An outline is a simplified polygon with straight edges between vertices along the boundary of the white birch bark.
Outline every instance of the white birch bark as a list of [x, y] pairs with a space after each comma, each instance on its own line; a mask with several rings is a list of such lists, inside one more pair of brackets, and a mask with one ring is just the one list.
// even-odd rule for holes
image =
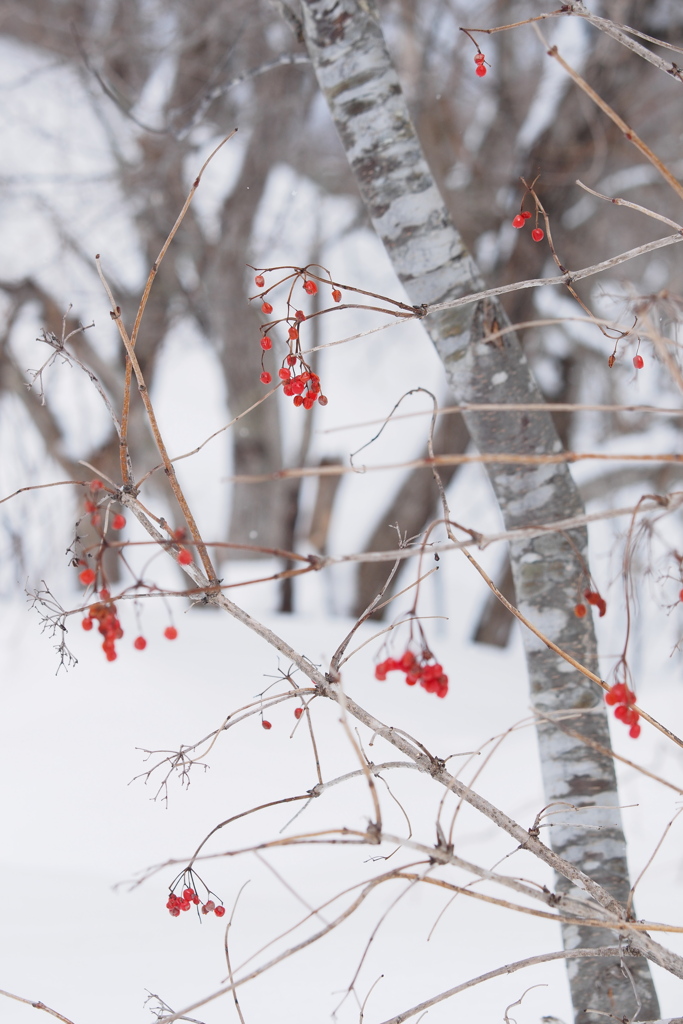
[[[307, 47], [370, 217], [407, 292], [414, 304], [443, 302], [485, 287], [477, 268], [452, 223], [421, 150], [386, 46], [372, 0], [302, 0]], [[613, 761], [544, 722], [537, 728], [547, 802], [566, 801], [580, 810], [562, 807], [561, 824], [549, 830], [554, 850], [592, 876], [619, 901], [625, 903], [630, 886]], [[494, 299], [428, 316], [423, 323], [442, 360], [451, 389], [460, 403], [541, 402], [541, 397], [516, 337], [510, 333], [490, 344], [485, 335], [507, 322], [503, 310]], [[511, 557], [518, 606], [548, 637], [597, 672], [596, 641], [590, 616], [581, 621], [572, 613], [583, 572], [574, 548], [562, 535], [550, 534], [511, 545]], [[508, 528], [554, 521], [582, 512], [580, 498], [566, 465], [515, 467], [491, 464], [487, 469]], [[547, 715], [562, 709], [583, 709], [580, 730], [607, 748], [610, 744], [603, 694], [527, 632], [524, 637], [533, 703]], [[632, 984], [617, 958], [567, 961], [576, 1024], [588, 1024], [597, 1020], [585, 1007], [631, 1019], [638, 1008]], [[548, 413], [468, 413], [465, 423], [481, 452], [552, 453], [562, 448]], [[625, 962], [639, 994], [641, 1019], [659, 1019], [659, 1008], [648, 965], [643, 958], [625, 957]], [[604, 945], [605, 932], [570, 926], [563, 930], [565, 949]], [[573, 544], [586, 558], [587, 537], [582, 529], [571, 533]], [[572, 888], [567, 879], [557, 878], [558, 892]]]

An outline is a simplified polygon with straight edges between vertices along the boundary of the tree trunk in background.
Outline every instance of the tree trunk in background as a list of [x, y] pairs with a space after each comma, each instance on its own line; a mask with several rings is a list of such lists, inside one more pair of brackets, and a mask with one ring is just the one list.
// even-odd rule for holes
[[[479, 273], [452, 224], [417, 141], [371, 0], [303, 0], [307, 47], [371, 219], [412, 302], [434, 304], [483, 288]], [[564, 800], [581, 810], [563, 809], [563, 823], [552, 830], [553, 849], [589, 873], [623, 903], [628, 898], [629, 880], [613, 762], [544, 722], [537, 730], [547, 802]], [[497, 302], [484, 301], [430, 316], [423, 322], [442, 360], [451, 389], [460, 402], [540, 402], [540, 396], [519, 343], [513, 333], [489, 343], [486, 335], [506, 323], [506, 316]], [[572, 610], [583, 581], [583, 569], [573, 547], [563, 535], [550, 533], [540, 538], [511, 544], [511, 563], [519, 607], [548, 637], [596, 672], [596, 643], [591, 619], [578, 620]], [[580, 498], [566, 465], [514, 467], [489, 464], [489, 475], [508, 528], [550, 522], [582, 512]], [[605, 708], [598, 689], [526, 631], [524, 637], [534, 705], [545, 714], [575, 708], [584, 712], [579, 729], [607, 748], [610, 742]], [[464, 419], [480, 452], [557, 453], [562, 447], [548, 413], [469, 413]], [[621, 970], [619, 959], [591, 961], [573, 961], [568, 970], [577, 1024], [596, 1020], [585, 1008], [628, 1017], [638, 1008], [630, 980]], [[648, 964], [641, 957], [625, 959], [638, 991], [641, 1017], [656, 1019], [660, 1015]], [[562, 932], [566, 948], [601, 945], [607, 940], [604, 931], [566, 926]], [[582, 530], [572, 532], [572, 542], [585, 558], [588, 537]], [[566, 879], [558, 878], [558, 888], [582, 896]]]

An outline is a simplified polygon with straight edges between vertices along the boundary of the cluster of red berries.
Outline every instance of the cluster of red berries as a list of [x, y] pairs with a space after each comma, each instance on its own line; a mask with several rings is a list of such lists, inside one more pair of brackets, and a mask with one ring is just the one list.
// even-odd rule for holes
[[[526, 221], [530, 219], [532, 215], [530, 211], [522, 211], [514, 217], [512, 221], [512, 226], [517, 229], [521, 229], [525, 225]], [[532, 230], [531, 235], [532, 239], [536, 242], [540, 242], [544, 237], [544, 230], [537, 226]]]
[[[306, 315], [303, 310], [297, 309], [292, 316], [285, 318], [288, 325], [288, 341], [290, 350], [278, 372], [278, 376], [283, 385], [282, 390], [287, 397], [292, 397], [294, 406], [310, 410], [317, 401], [320, 406], [328, 405], [328, 398], [321, 393], [320, 377], [313, 372], [301, 355], [299, 336], [300, 324], [306, 320]], [[303, 281], [303, 288], [307, 295], [312, 296], [318, 292], [318, 286], [314, 280], [306, 277]], [[273, 348], [273, 338], [267, 333], [260, 338], [260, 346], [264, 353]], [[260, 382], [267, 386], [273, 382], [273, 375], [262, 367]], [[267, 316], [273, 313], [273, 305], [262, 297], [261, 311]], [[254, 280], [257, 288], [263, 288], [266, 280], [262, 274], [257, 274]], [[341, 302], [342, 295], [338, 288], [333, 288], [332, 297], [335, 302]], [[300, 371], [297, 375], [294, 371], [298, 362]]]
[[475, 72], [478, 77], [483, 77], [487, 74], [487, 70], [485, 64], [485, 55], [479, 51], [474, 57], [474, 61], [476, 66]]
[[92, 629], [95, 622], [98, 622], [98, 631], [104, 638], [102, 645], [107, 661], [114, 661], [118, 657], [115, 648], [116, 640], [123, 638], [123, 630], [117, 616], [115, 603], [110, 600], [109, 590], [104, 589], [100, 591], [101, 601], [89, 607], [87, 617], [82, 620], [82, 628], [87, 631]]
[[[115, 643], [123, 637], [124, 633], [117, 615], [115, 602], [111, 600], [110, 594], [107, 589], [102, 589], [99, 593], [100, 601], [90, 606], [87, 615], [81, 622], [84, 631], [91, 631], [97, 621], [98, 631], [104, 637], [102, 648], [108, 661], [116, 661], [117, 655]], [[175, 626], [167, 626], [163, 632], [166, 639], [173, 640], [177, 638], [178, 632]], [[143, 651], [147, 645], [147, 640], [142, 636], [137, 636], [133, 642], [133, 647], [137, 650]]]
[[216, 904], [214, 900], [208, 899], [203, 904], [200, 898], [193, 888], [188, 887], [183, 890], [181, 894], [170, 893], [166, 906], [171, 916], [178, 917], [182, 911], [189, 911], [192, 905], [201, 906], [201, 910], [202, 914], [206, 915], [212, 912], [219, 918], [224, 916], [225, 912], [225, 907], [221, 904]]
[[[599, 593], [599, 592], [588, 589], [584, 591], [584, 597], [588, 604], [598, 607], [599, 617], [605, 616], [607, 606], [605, 601]], [[580, 618], [585, 617], [587, 610], [586, 605], [581, 602], [575, 605], [574, 611], [576, 616]]]
[[629, 726], [629, 735], [633, 738], [637, 738], [640, 734], [639, 715], [633, 706], [636, 700], [636, 695], [623, 683], [616, 683], [604, 697], [607, 704], [614, 707], [614, 713], [615, 717]]
[[430, 651], [424, 649], [417, 655], [409, 649], [399, 659], [389, 658], [377, 665], [375, 669], [375, 678], [381, 681], [385, 681], [389, 671], [403, 671], [406, 675], [405, 683], [411, 687], [419, 683], [429, 693], [434, 693], [441, 698], [445, 697], [448, 692], [448, 677], [444, 674], [442, 664], [432, 662], [433, 657]]
[[[85, 500], [84, 505], [86, 513], [90, 515], [90, 521], [93, 526], [98, 527], [101, 523], [101, 512], [100, 508], [93, 499], [96, 494], [104, 489], [102, 482], [98, 480], [94, 480], [90, 482], [89, 487], [92, 497]], [[125, 517], [120, 513], [114, 515], [111, 520], [111, 528], [117, 531], [124, 529], [126, 522]]]

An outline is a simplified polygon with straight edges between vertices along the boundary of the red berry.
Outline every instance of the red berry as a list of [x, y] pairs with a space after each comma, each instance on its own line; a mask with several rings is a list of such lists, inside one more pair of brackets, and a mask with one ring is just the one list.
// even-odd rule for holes
[[102, 490], [104, 486], [102, 482], [98, 480], [92, 480], [89, 486], [91, 491], [95, 491]]
[[683, 601], [683, 589], [681, 589], [679, 593], [679, 600], [682, 601]]
[[321, 394], [318, 399], [318, 404], [322, 406], [327, 406], [328, 402], [329, 401], [327, 397]]
[[84, 504], [85, 506], [85, 510], [87, 513], [91, 513], [95, 512], [97, 507], [93, 501], [86, 499]]
[[273, 310], [273, 306], [269, 302], [265, 301], [262, 303], [261, 310], [262, 312], [267, 315], [271, 314]]
[[292, 354], [289, 354], [286, 358], [287, 363], [291, 367], [295, 365], [297, 360], [296, 356]]
[[267, 371], [265, 371], [260, 374], [260, 381], [265, 385], [269, 385], [272, 381], [272, 375]]
[[474, 56], [474, 62], [477, 64], [483, 64], [485, 61], [485, 56], [483, 53], [479, 52]]
[[99, 591], [99, 596], [102, 601], [109, 601], [110, 597], [110, 591], [106, 588], [104, 588]]
[[316, 283], [311, 280], [305, 282], [303, 287], [307, 294], [311, 295], [315, 295], [318, 290]]
[[182, 527], [174, 530], [172, 535], [173, 539], [178, 542], [184, 541], [186, 537], [186, 531], [184, 527]]
[[574, 612], [577, 617], [582, 618], [586, 615], [587, 611], [586, 607], [583, 603], [579, 603], [575, 605]]
[[189, 565], [192, 561], [192, 556], [190, 552], [186, 548], [181, 548], [178, 555], [178, 562], [183, 565]]
[[475, 70], [476, 75], [479, 77], [484, 77], [487, 73], [486, 67], [482, 64], [478, 64]]
[[195, 894], [191, 901], [194, 905], [198, 905], [202, 902], [201, 901], [198, 895]]
[[304, 321], [306, 318], [305, 313], [301, 310], [297, 310], [294, 315], [297, 321]]
[[296, 395], [301, 395], [305, 389], [305, 385], [300, 378], [295, 378], [291, 383], [292, 393]]
[[261, 274], [255, 275], [254, 284], [259, 288], [263, 287], [265, 283], [264, 277]]
[[125, 527], [126, 523], [125, 517], [121, 513], [114, 516], [112, 523], [112, 528], [117, 531], [121, 530]]
[[134, 648], [138, 650], [144, 650], [147, 645], [146, 639], [142, 636], [138, 636], [133, 643]]
[[84, 618], [82, 621], [82, 628], [86, 631], [90, 631], [93, 627], [93, 623], [92, 619], [88, 618]]
[[172, 626], [167, 626], [164, 631], [164, 637], [169, 640], [173, 640], [177, 638], [178, 634], [176, 627]]
[[303, 707], [297, 707], [294, 712], [294, 715], [297, 720], [300, 719], [302, 715], [304, 710]]
[[179, 905], [181, 911], [189, 911], [191, 907], [190, 901], [186, 899], [182, 899]]
[[172, 906], [169, 910], [170, 915], [176, 917], [180, 916], [180, 909], [176, 906]]
[[215, 904], [213, 900], [208, 900], [202, 907], [202, 913], [207, 914], [215, 909]]
[[626, 706], [620, 703], [615, 709], [614, 714], [616, 718], [621, 720], [626, 718], [628, 710]]
[[536, 242], [541, 241], [544, 237], [544, 233], [543, 229], [537, 227], [532, 230], [531, 235], [532, 239]]
[[530, 211], [522, 211], [521, 215], [525, 220], [530, 219], [532, 215]]
[[301, 394], [295, 394], [293, 400], [293, 404], [297, 407], [304, 405], [304, 400]]
[[629, 730], [629, 735], [633, 738], [638, 738], [641, 731], [641, 727], [638, 723], [634, 723]]
[[633, 364], [636, 369], [642, 369], [644, 365], [643, 357], [639, 354], [633, 357]]
[[183, 892], [183, 899], [188, 900], [192, 900], [195, 894], [193, 889], [188, 887]]
[[512, 227], [519, 229], [523, 227], [525, 222], [524, 216], [520, 213], [515, 216], [512, 221]]
[[335, 302], [340, 302], [342, 297], [342, 292], [338, 289], [333, 289], [332, 293], [332, 297]]
[[217, 906], [214, 911], [215, 915], [216, 916], [220, 918], [225, 915], [225, 907], [223, 906]]
[[285, 381], [289, 380], [291, 376], [291, 371], [287, 368], [281, 368], [278, 372], [279, 378]]
[[117, 655], [115, 651], [113, 650], [107, 650], [106, 653], [106, 660], [110, 662], [117, 659]]
[[79, 574], [79, 580], [84, 586], [88, 586], [94, 582], [96, 578], [96, 574], [94, 570], [88, 567]]
[[266, 351], [272, 348], [272, 340], [268, 335], [261, 337], [260, 344], [261, 348]]
[[272, 727], [272, 723], [266, 720], [262, 720], [262, 727], [266, 730], [270, 730]]
[[293, 394], [292, 388], [290, 383], [285, 383], [283, 387], [283, 394], [288, 397], [291, 397]]
[[297, 340], [299, 335], [297, 328], [292, 326], [288, 330], [288, 336], [290, 340]]

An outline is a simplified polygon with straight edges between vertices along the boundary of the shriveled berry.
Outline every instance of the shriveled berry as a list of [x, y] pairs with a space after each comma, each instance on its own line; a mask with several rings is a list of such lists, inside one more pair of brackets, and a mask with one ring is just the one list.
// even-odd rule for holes
[[178, 555], [178, 562], [183, 565], [189, 565], [192, 561], [192, 556], [189, 550], [181, 548]]
[[307, 318], [306, 317], [305, 313], [301, 310], [297, 310], [294, 315], [297, 321], [303, 321]]
[[220, 918], [224, 916], [225, 912], [225, 907], [223, 906], [217, 906], [214, 911], [215, 916], [219, 917]]
[[170, 915], [176, 917], [180, 916], [180, 909], [176, 906], [172, 906], [169, 910]]
[[265, 351], [272, 349], [272, 340], [268, 335], [261, 337], [260, 344], [261, 348]]
[[260, 381], [265, 385], [269, 385], [272, 381], [272, 375], [267, 371], [265, 371], [260, 374]]
[[173, 640], [177, 638], [178, 634], [176, 627], [172, 626], [167, 626], [164, 631], [164, 637], [169, 640]]
[[474, 62], [477, 64], [483, 64], [485, 61], [485, 56], [483, 53], [479, 52], [474, 56]]
[[93, 622], [91, 618], [84, 618], [81, 623], [82, 627], [85, 631], [90, 631], [93, 627]]
[[639, 353], [633, 357], [633, 364], [636, 369], [642, 369], [644, 365], [643, 357]]
[[265, 281], [264, 277], [260, 274], [255, 276], [254, 281], [256, 287], [261, 288], [265, 285]]
[[483, 77], [487, 74], [487, 70], [484, 64], [478, 64], [475, 70], [476, 75], [479, 77]]
[[512, 222], [512, 226], [517, 229], [523, 228], [525, 222], [525, 218], [521, 212], [513, 218]]
[[293, 399], [293, 403], [296, 407], [303, 406], [304, 400], [301, 394], [295, 394]]
[[262, 723], [262, 727], [266, 730], [270, 730], [272, 727], [272, 723], [267, 720], [263, 719], [261, 725]]
[[307, 294], [311, 295], [315, 295], [318, 290], [317, 286], [315, 282], [311, 280], [307, 280], [303, 286]]
[[329, 401], [327, 397], [321, 394], [318, 399], [318, 404], [322, 406], [327, 406], [328, 402]]
[[84, 586], [88, 586], [95, 582], [96, 574], [94, 570], [90, 568], [86, 568], [79, 575], [79, 580]]
[[531, 235], [532, 239], [536, 242], [541, 241], [544, 237], [544, 233], [543, 229], [537, 227], [532, 230]]
[[267, 315], [271, 314], [273, 311], [273, 306], [269, 302], [265, 301], [262, 303], [261, 310], [262, 312]]
[[299, 335], [297, 328], [292, 326], [288, 328], [288, 335], [289, 339], [294, 341], [298, 339]]
[[340, 302], [342, 297], [342, 292], [338, 289], [333, 289], [332, 293], [332, 297], [335, 302]]
[[134, 648], [138, 650], [144, 650], [147, 645], [146, 639], [142, 636], [138, 636], [133, 643]]
[[289, 354], [286, 358], [287, 364], [291, 367], [295, 365], [297, 360], [297, 358], [294, 354]]
[[113, 517], [112, 524], [112, 528], [118, 531], [123, 529], [126, 524], [126, 519], [122, 514], [118, 514]]

